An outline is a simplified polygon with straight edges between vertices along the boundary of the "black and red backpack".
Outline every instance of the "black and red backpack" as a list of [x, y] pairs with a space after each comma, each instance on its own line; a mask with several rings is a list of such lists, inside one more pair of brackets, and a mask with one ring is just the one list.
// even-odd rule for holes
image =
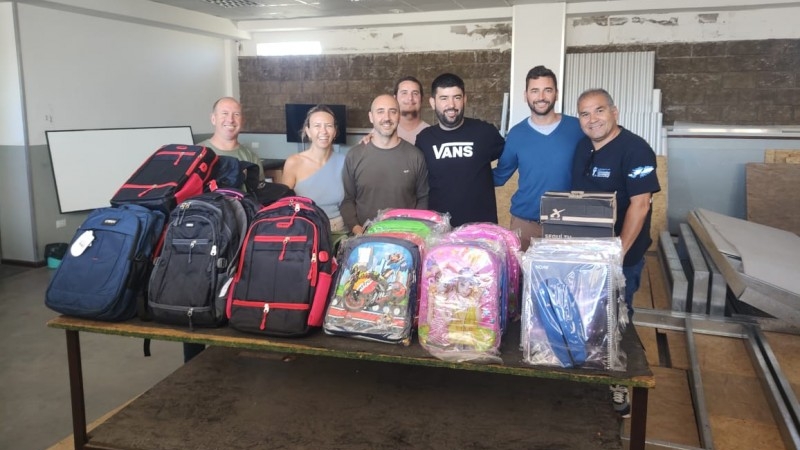
[[310, 198], [293, 196], [280, 199], [258, 211], [248, 230], [233, 280], [228, 291], [227, 314], [230, 326], [241, 331], [274, 336], [301, 336], [322, 325], [332, 278], [337, 266], [334, 258], [328, 217]]

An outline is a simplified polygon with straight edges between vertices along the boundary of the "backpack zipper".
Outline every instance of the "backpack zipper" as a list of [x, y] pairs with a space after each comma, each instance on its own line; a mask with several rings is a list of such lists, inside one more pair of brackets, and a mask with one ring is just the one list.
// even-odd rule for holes
[[[216, 264], [215, 257], [218, 249], [216, 244], [219, 240], [217, 229], [221, 229], [224, 223], [223, 218], [223, 211], [216, 206], [206, 201], [194, 199], [182, 202], [179, 206], [181, 212], [175, 224], [178, 225], [186, 218], [185, 214], [191, 207], [193, 203], [200, 205], [204, 205], [207, 210], [211, 211], [210, 216], [205, 216], [196, 214], [188, 216], [189, 218], [194, 217], [209, 224], [213, 232], [211, 242], [210, 240], [211, 248], [209, 254], [211, 257], [206, 271], [210, 273]], [[212, 288], [215, 292], [217, 288], [216, 277], [212, 277]], [[191, 263], [191, 253], [194, 243], [190, 244], [189, 263]]]
[[[285, 219], [285, 216], [275, 218], [270, 217], [254, 220], [248, 229], [243, 244], [238, 262], [237, 267], [229, 293], [229, 301], [226, 308], [226, 314], [231, 317], [231, 305], [245, 305], [249, 303], [262, 304], [259, 302], [250, 302], [232, 299], [235, 291], [235, 287], [240, 282], [243, 270], [244, 263], [248, 256], [247, 251], [249, 241], [250, 243], [251, 233], [255, 232], [258, 224], [262, 222], [270, 222]], [[310, 224], [313, 230], [314, 235], [312, 244], [311, 265], [308, 276], [311, 287], [316, 287], [316, 282], [318, 270], [317, 264], [318, 262], [317, 256], [319, 243], [319, 231], [316, 225], [312, 220], [305, 218], [300, 218]], [[285, 206], [287, 203], [278, 201], [281, 203], [274, 203], [261, 209], [259, 212], [271, 209], [276, 206]], [[295, 305], [289, 309], [310, 309], [310, 304], [302, 305], [302, 308], [297, 308], [295, 304], [272, 304], [275, 305]], [[302, 209], [306, 209], [310, 211], [317, 212], [314, 209], [305, 205], [300, 202], [295, 202]], [[254, 236], [253, 241], [259, 236]]]
[[160, 151], [156, 154], [159, 156], [176, 156], [176, 158], [172, 165], [176, 166], [180, 163], [181, 159], [185, 156], [189, 156], [197, 158], [198, 156], [202, 156], [202, 152], [187, 151], [189, 149], [181, 151], [179, 150], [168, 150]]
[[[283, 261], [287, 245], [291, 242], [307, 242], [307, 236], [272, 236], [258, 235], [253, 238], [255, 242], [278, 243], [282, 243], [282, 250], [279, 256], [279, 260]], [[313, 262], [313, 255], [312, 260]]]
[[311, 306], [308, 304], [290, 303], [268, 302], [261, 302], [241, 300], [233, 300], [232, 305], [248, 308], [260, 308], [262, 312], [261, 320], [259, 328], [261, 330], [265, 329], [267, 317], [272, 308], [278, 309], [299, 310], [309, 310]]
[[[317, 256], [319, 243], [318, 239], [319, 233], [316, 224], [312, 221], [304, 217], [299, 217], [298, 219], [309, 223], [313, 231], [313, 237], [310, 268], [307, 277], [310, 281], [310, 286], [315, 288], [318, 271], [318, 260]], [[249, 236], [252, 231], [256, 229], [256, 225], [261, 222], [275, 222], [289, 218], [292, 223], [296, 216], [294, 215], [289, 217], [285, 216], [264, 218], [256, 221], [252, 224], [248, 232], [247, 241], [249, 241]], [[241, 267], [245, 258], [245, 251], [243, 251], [239, 263], [239, 269], [236, 276], [235, 281], [239, 282], [241, 271]], [[300, 208], [303, 204], [297, 203], [295, 205], [296, 209]], [[256, 236], [252, 239], [256, 241], [264, 235], [260, 236]], [[309, 210], [314, 210], [309, 208]]]
[[152, 190], [167, 187], [177, 187], [177, 182], [170, 182], [168, 183], [143, 185], [139, 184], [126, 184], [121, 187], [120, 190], [125, 189], [144, 189], [136, 197], [143, 197]]

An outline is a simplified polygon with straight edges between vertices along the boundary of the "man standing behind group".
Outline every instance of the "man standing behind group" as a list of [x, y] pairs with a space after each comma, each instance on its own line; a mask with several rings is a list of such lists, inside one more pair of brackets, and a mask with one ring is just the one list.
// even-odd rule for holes
[[410, 143], [414, 144], [418, 133], [431, 125], [421, 119], [420, 114], [422, 106], [423, 87], [419, 80], [412, 76], [407, 76], [398, 80], [395, 84], [393, 93], [399, 104], [400, 108], [400, 119], [397, 131], [398, 136]]
[[247, 161], [257, 165], [259, 169], [259, 181], [264, 178], [263, 169], [260, 158], [249, 149], [239, 143], [238, 136], [244, 123], [241, 105], [238, 101], [230, 97], [222, 97], [213, 104], [211, 118], [211, 122], [214, 127], [214, 133], [212, 137], [198, 144], [208, 147], [220, 156], [231, 156], [243, 161]]
[[542, 229], [539, 223], [541, 196], [547, 191], [565, 191], [571, 188], [571, 167], [575, 147], [584, 136], [577, 118], [556, 113], [554, 108], [558, 99], [557, 76], [544, 66], [536, 66], [529, 71], [526, 77], [525, 99], [531, 111], [531, 115], [513, 127], [507, 135], [504, 150], [494, 171], [494, 185], [503, 186], [518, 168], [518, 188], [511, 198], [511, 213], [510, 230], [520, 229], [523, 252], [529, 247], [531, 238], [542, 238]]
[[464, 117], [466, 98], [463, 80], [455, 74], [445, 73], [437, 77], [432, 84], [430, 103], [436, 114], [439, 125], [426, 128], [417, 135], [416, 146], [424, 153], [429, 173], [430, 196], [429, 208], [436, 211], [449, 212], [452, 226], [457, 226], [470, 222], [488, 222], [497, 223], [496, 199], [492, 174], [491, 162], [499, 158], [503, 150], [504, 140], [494, 126], [481, 120]]
[[388, 208], [405, 208], [428, 209], [428, 175], [424, 158], [418, 148], [396, 135], [401, 110], [397, 101], [392, 95], [379, 95], [372, 103], [368, 117], [374, 128], [370, 142], [357, 145], [348, 151], [342, 176], [345, 193], [340, 209], [346, 228], [355, 234], [361, 234], [366, 221], [376, 217], [378, 210]]

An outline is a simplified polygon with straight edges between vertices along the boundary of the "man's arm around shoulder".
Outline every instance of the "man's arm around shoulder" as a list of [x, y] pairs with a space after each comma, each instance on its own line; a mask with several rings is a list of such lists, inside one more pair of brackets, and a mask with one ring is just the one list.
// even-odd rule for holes
[[356, 153], [352, 153], [358, 146], [349, 151], [345, 159], [344, 167], [342, 173], [342, 180], [345, 194], [340, 206], [340, 213], [343, 219], [346, 229], [351, 231], [356, 234], [360, 234], [361, 228], [358, 222], [356, 203], [357, 188], [354, 170], [355, 160]]

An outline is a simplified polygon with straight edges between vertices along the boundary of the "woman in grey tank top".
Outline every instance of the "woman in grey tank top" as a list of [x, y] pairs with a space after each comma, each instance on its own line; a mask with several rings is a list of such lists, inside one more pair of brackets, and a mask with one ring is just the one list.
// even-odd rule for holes
[[298, 195], [310, 198], [324, 210], [330, 219], [331, 229], [334, 234], [346, 232], [339, 210], [339, 205], [344, 197], [344, 190], [341, 175], [345, 159], [344, 155], [333, 152], [333, 145], [337, 131], [337, 125], [334, 114], [327, 106], [317, 105], [308, 111], [302, 132], [304, 142], [308, 139], [309, 146], [306, 150], [288, 157], [284, 165], [283, 176], [281, 182], [294, 190]]

